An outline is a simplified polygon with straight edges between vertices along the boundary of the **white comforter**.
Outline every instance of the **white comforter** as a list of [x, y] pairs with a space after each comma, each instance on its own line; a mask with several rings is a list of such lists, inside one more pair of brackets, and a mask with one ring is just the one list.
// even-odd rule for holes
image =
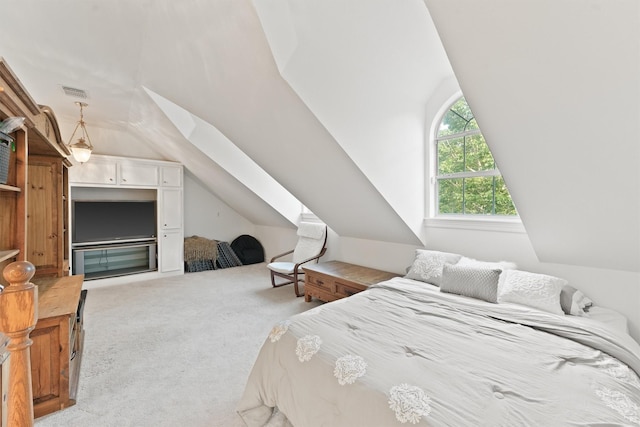
[[237, 411], [248, 426], [273, 425], [276, 419], [282, 419], [282, 425], [339, 427], [416, 425], [435, 426], [640, 426], [640, 346], [629, 336], [587, 318], [557, 315], [509, 304], [495, 304], [439, 292], [437, 287], [397, 277], [351, 297], [321, 306], [281, 322], [275, 326], [260, 351]]

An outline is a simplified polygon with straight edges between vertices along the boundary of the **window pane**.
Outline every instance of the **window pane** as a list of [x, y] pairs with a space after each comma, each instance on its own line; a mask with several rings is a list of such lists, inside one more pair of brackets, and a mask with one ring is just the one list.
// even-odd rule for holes
[[443, 179], [438, 181], [439, 213], [448, 214], [463, 214], [463, 199], [464, 179], [460, 178], [458, 179]]
[[466, 122], [464, 123], [471, 121], [474, 117], [467, 102], [465, 98], [461, 98], [453, 104], [453, 106], [449, 109]]
[[444, 174], [455, 173], [464, 171], [464, 138], [454, 138], [456, 139], [447, 140], [438, 142], [437, 146], [438, 156], [438, 175]]
[[463, 132], [467, 130], [469, 121], [473, 120], [473, 116], [464, 98], [461, 98], [452, 106], [444, 116], [440, 124], [438, 132], [438, 136], [444, 136]]
[[465, 149], [466, 153], [465, 168], [465, 172], [475, 172], [495, 169], [495, 165], [493, 157], [482, 135], [478, 134], [465, 137]]
[[517, 212], [511, 198], [506, 185], [502, 177], [496, 177], [496, 187], [495, 191], [496, 205], [496, 215], [517, 215]]
[[464, 213], [474, 215], [485, 215], [493, 213], [493, 184], [494, 180], [493, 177], [479, 177], [475, 178], [465, 178], [464, 206], [465, 210]]

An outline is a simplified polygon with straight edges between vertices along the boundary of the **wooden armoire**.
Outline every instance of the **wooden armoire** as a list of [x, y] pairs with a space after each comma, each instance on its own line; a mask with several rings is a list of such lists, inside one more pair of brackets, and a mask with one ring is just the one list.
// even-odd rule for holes
[[25, 117], [24, 125], [11, 135], [16, 143], [10, 154], [8, 178], [6, 184], [0, 184], [0, 270], [7, 264], [15, 260], [27, 260], [36, 266], [36, 276], [62, 276], [68, 274], [68, 253], [66, 232], [68, 228], [67, 195], [68, 190], [67, 169], [71, 164], [67, 158], [70, 153], [61, 138], [56, 118], [50, 108], [37, 104], [26, 91], [19, 80], [1, 57], [0, 60], [0, 121], [10, 117]]
[[33, 424], [33, 418], [61, 409], [74, 404], [83, 343], [82, 310], [83, 299], [81, 292], [83, 276], [69, 276], [68, 220], [68, 168], [72, 165], [67, 158], [70, 154], [61, 137], [55, 115], [50, 108], [36, 103], [4, 60], [0, 57], [0, 121], [13, 117], [24, 117], [24, 123], [9, 135], [14, 141], [10, 146], [8, 161], [3, 167], [8, 171], [6, 181], [0, 183], [0, 271], [8, 274], [9, 279], [0, 274], [0, 283], [6, 287], [0, 294], [0, 331], [4, 332], [10, 339], [0, 333], [0, 426], [13, 425], [28, 426]]

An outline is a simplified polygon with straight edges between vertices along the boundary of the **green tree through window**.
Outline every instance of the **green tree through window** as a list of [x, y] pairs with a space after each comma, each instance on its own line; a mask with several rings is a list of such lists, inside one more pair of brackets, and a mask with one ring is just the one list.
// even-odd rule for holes
[[436, 176], [437, 214], [444, 214], [518, 216], [505, 184], [487, 144], [465, 99], [460, 97], [445, 113], [439, 125], [435, 141], [437, 166]]

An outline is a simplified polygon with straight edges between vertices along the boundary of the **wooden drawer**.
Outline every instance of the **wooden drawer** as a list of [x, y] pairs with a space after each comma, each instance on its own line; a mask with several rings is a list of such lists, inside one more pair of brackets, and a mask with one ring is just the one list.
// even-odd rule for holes
[[306, 273], [305, 285], [309, 285], [320, 290], [332, 293], [336, 293], [336, 286], [334, 280], [332, 277], [319, 274]]
[[342, 297], [347, 297], [367, 289], [367, 287], [356, 283], [348, 282], [344, 282], [336, 279], [335, 284], [335, 293]]
[[327, 302], [350, 296], [356, 293], [366, 290], [368, 286], [352, 282], [344, 279], [316, 273], [307, 272], [305, 283], [305, 293]]

